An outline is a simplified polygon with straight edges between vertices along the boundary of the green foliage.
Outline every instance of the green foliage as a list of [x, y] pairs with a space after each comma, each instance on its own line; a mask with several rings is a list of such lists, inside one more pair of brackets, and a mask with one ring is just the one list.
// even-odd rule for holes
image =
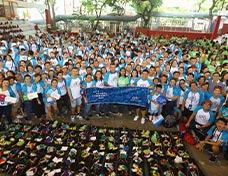
[[142, 18], [143, 20], [143, 27], [148, 27], [152, 14], [153, 10], [161, 6], [162, 4], [162, 0], [132, 0], [132, 4], [131, 5]]
[[112, 7], [112, 12], [113, 12], [120, 16], [123, 15], [124, 15], [125, 11], [125, 10], [124, 6], [130, 1], [128, 0], [115, 0], [117, 1], [113, 1], [110, 5], [109, 3], [109, 6]]
[[123, 15], [124, 10], [123, 5], [127, 3], [127, 0], [84, 0], [82, 3], [82, 9], [84, 10], [81, 10], [81, 15], [91, 15], [95, 14], [96, 16], [96, 23], [94, 24], [95, 21], [93, 20], [91, 21], [93, 29], [94, 30], [96, 30], [99, 24], [100, 19], [102, 11], [104, 10], [104, 8], [108, 7], [108, 6], [113, 8], [113, 10], [117, 12], [118, 15]]

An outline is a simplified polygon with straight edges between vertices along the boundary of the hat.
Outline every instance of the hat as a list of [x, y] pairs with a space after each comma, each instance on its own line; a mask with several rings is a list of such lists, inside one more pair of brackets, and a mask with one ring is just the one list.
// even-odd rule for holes
[[16, 43], [12, 43], [11, 47], [12, 46], [13, 47], [18, 45]]

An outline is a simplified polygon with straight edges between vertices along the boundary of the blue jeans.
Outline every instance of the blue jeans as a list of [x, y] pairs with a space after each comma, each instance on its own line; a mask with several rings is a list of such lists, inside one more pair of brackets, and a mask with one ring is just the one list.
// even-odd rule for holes
[[0, 106], [0, 119], [1, 119], [3, 114], [4, 114], [9, 124], [13, 123], [12, 122], [11, 112], [12, 106], [12, 105], [9, 105], [5, 106]]
[[84, 110], [84, 116], [87, 117], [88, 117], [90, 110], [92, 105], [90, 104], [85, 103]]
[[27, 120], [31, 120], [31, 115], [32, 105], [32, 101], [24, 101], [24, 110], [26, 114], [27, 118]]

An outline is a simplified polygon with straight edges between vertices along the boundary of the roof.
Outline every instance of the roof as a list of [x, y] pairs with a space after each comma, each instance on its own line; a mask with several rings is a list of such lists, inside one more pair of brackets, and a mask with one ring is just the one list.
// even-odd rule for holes
[[[101, 16], [100, 20], [103, 21], [127, 21], [125, 22], [136, 21], [139, 17], [140, 19], [140, 15], [130, 16], [122, 15], [124, 16]], [[57, 15], [56, 17], [56, 21], [60, 21], [63, 20], [61, 21], [74, 20], [89, 20], [94, 18], [95, 20], [96, 18], [96, 16], [85, 16], [69, 15]]]
[[[153, 17], [157, 17], [182, 18], [209, 18], [209, 14], [207, 13], [199, 13], [195, 12], [189, 13], [182, 13], [160, 12], [153, 12], [152, 15]], [[108, 15], [104, 16], [101, 16], [100, 20], [103, 21], [126, 21], [124, 22], [136, 21], [139, 17], [140, 19], [140, 15], [130, 16], [122, 15], [124, 16], [115, 16]], [[79, 16], [75, 14], [76, 15], [57, 15], [56, 17], [56, 21], [60, 21], [75, 20], [85, 20], [96, 19], [96, 16]], [[213, 14], [213, 16], [217, 16], [217, 14]], [[223, 16], [226, 17], [228, 17], [228, 15]]]

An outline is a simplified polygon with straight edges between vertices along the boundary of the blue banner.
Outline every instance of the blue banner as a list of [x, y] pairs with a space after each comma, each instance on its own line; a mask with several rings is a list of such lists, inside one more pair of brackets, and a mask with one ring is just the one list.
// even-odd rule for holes
[[135, 105], [145, 107], [146, 107], [147, 104], [148, 88], [142, 87], [109, 87], [105, 88], [86, 88], [85, 91], [88, 103], [89, 104], [93, 104], [112, 103], [118, 104]]

